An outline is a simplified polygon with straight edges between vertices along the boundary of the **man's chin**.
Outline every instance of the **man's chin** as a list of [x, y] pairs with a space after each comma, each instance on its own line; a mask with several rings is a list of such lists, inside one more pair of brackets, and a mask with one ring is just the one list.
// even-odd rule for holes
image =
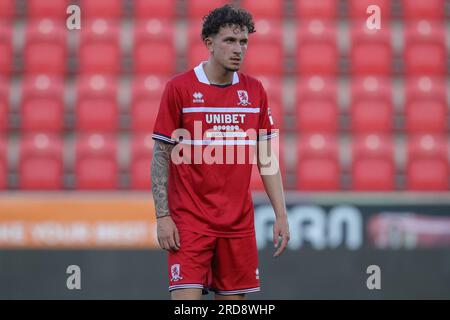
[[225, 67], [226, 70], [230, 72], [236, 72], [240, 70], [240, 67]]

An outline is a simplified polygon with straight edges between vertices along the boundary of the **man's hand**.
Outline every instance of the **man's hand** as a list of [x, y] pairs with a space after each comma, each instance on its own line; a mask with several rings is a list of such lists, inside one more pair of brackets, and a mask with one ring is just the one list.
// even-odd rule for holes
[[170, 251], [174, 250], [175, 251], [179, 250], [180, 246], [180, 242], [179, 233], [177, 227], [172, 219], [169, 215], [157, 219], [157, 236], [159, 244], [162, 249]]
[[[288, 221], [287, 217], [279, 217], [281, 218], [276, 218], [276, 220], [273, 227], [273, 237], [274, 247], [278, 248], [274, 254], [274, 257], [277, 257], [281, 255], [281, 254], [285, 249], [287, 245], [290, 238], [289, 227]], [[279, 239], [280, 235], [282, 239], [281, 244], [279, 247]]]

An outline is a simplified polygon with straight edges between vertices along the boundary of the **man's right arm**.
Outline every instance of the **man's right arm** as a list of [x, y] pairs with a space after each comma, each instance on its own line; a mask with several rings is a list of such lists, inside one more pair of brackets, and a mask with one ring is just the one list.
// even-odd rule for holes
[[157, 222], [157, 230], [158, 240], [161, 247], [166, 250], [178, 250], [180, 246], [179, 234], [175, 224], [170, 216], [170, 213], [168, 205], [168, 188], [169, 166], [173, 145], [156, 140], [153, 153], [153, 157], [151, 165], [152, 187], [152, 191], [155, 207]]
[[170, 156], [173, 146], [173, 145], [159, 141], [155, 141], [152, 163], [151, 162], [152, 191], [155, 204], [156, 216], [157, 218], [161, 218], [170, 215], [168, 207], [168, 186], [169, 166]]

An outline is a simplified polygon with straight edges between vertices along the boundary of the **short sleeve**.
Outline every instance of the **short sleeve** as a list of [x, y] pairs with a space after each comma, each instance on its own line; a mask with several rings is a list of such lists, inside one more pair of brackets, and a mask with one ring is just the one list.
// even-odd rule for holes
[[181, 126], [180, 105], [180, 99], [178, 98], [178, 94], [172, 82], [169, 81], [166, 85], [162, 96], [160, 105], [152, 136], [153, 139], [173, 144], [177, 143], [172, 137], [173, 132]]
[[277, 136], [277, 130], [275, 129], [273, 116], [272, 116], [270, 108], [268, 105], [268, 101], [267, 94], [261, 83], [260, 85], [261, 104], [260, 107], [260, 120], [259, 129], [258, 140], [267, 140], [273, 138]]

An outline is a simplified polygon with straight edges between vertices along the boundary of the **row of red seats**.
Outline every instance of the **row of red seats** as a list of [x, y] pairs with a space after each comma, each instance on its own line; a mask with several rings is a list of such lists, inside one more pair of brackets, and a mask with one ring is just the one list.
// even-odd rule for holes
[[[64, 143], [61, 136], [49, 133], [31, 133], [25, 135], [20, 141], [18, 166], [19, 188], [26, 190], [44, 190], [61, 189], [64, 185], [63, 177], [65, 169], [63, 154]], [[75, 179], [75, 189], [118, 189], [119, 165], [117, 158], [118, 141], [114, 135], [102, 133], [88, 133], [77, 136], [75, 150], [75, 165], [74, 169]], [[154, 142], [149, 134], [133, 134], [130, 145], [130, 163], [129, 168], [130, 188], [136, 189], [149, 190], [150, 186], [150, 166]], [[0, 190], [8, 187], [7, 143], [4, 137], [0, 135]], [[252, 176], [251, 183], [251, 188], [255, 190], [260, 189], [262, 185], [261, 179], [254, 171]]]
[[[402, 114], [404, 122], [403, 126], [407, 133], [413, 133], [428, 132], [443, 133], [448, 130], [449, 105], [447, 101], [446, 78], [416, 77], [405, 78], [404, 89], [404, 101]], [[350, 100], [349, 107], [350, 129], [355, 132], [391, 132], [394, 127], [394, 119], [393, 86], [392, 79], [369, 76], [367, 77], [356, 77], [350, 82], [349, 95]], [[297, 85], [297, 129], [301, 132], [312, 132], [317, 131], [336, 132], [339, 128], [339, 116], [340, 112], [337, 101], [338, 84], [335, 78], [326, 78], [318, 76], [300, 78]]]
[[[445, 41], [445, 26], [424, 20], [407, 25], [404, 31], [403, 70], [408, 75], [426, 74], [445, 75], [448, 56]], [[46, 19], [30, 22], [27, 26], [22, 64], [25, 72], [64, 73], [67, 68], [68, 53], [67, 46], [67, 31], [64, 24], [51, 20]], [[296, 71], [302, 74], [336, 74], [339, 70], [340, 53], [337, 42], [337, 30], [336, 25], [319, 20], [314, 20], [299, 24], [297, 35]], [[136, 23], [134, 30], [133, 67], [134, 73], [174, 73], [176, 66], [176, 49], [173, 42], [174, 26], [169, 21], [155, 19]], [[121, 61], [124, 55], [120, 45], [120, 28], [109, 20], [88, 20], [80, 33], [80, 44], [77, 51], [78, 72], [115, 73], [121, 71]], [[369, 74], [388, 75], [392, 73], [394, 57], [390, 30], [387, 26], [373, 32], [359, 23], [351, 31], [351, 47], [348, 55], [349, 63], [349, 71], [353, 74]], [[250, 73], [282, 74], [284, 67], [283, 35], [281, 24], [267, 20], [256, 21], [257, 34], [253, 35], [243, 70]], [[207, 59], [208, 53], [200, 38], [201, 25], [192, 24], [188, 31], [188, 41], [187, 60], [190, 67], [197, 65], [199, 61]], [[12, 27], [7, 24], [0, 24], [0, 72], [7, 74], [11, 72], [13, 63]]]
[[[352, 190], [385, 191], [397, 189], [395, 180], [397, 171], [394, 156], [393, 136], [377, 134], [357, 135], [352, 142], [351, 168]], [[301, 190], [331, 191], [341, 189], [340, 177], [343, 170], [339, 157], [339, 144], [336, 136], [319, 133], [301, 135], [298, 143], [297, 188]], [[24, 189], [60, 189], [63, 185], [63, 140], [57, 135], [39, 133], [26, 135], [21, 139], [18, 169], [19, 173], [19, 188]], [[407, 142], [405, 172], [407, 190], [449, 190], [449, 142], [447, 136], [424, 134], [410, 137]], [[79, 189], [117, 189], [118, 182], [117, 140], [111, 135], [95, 133], [80, 135], [76, 141], [74, 174], [76, 183], [75, 187]], [[129, 170], [132, 188], [141, 189], [148, 189], [150, 185], [149, 163], [151, 159], [153, 142], [149, 134], [134, 135], [131, 144], [131, 159]], [[6, 141], [0, 137], [0, 188], [7, 187], [7, 154]], [[254, 173], [252, 180], [252, 187], [257, 190], [263, 188], [260, 178]]]
[[[57, 132], [63, 129], [64, 122], [65, 90], [64, 83], [62, 78], [43, 75], [32, 75], [25, 78], [22, 84], [22, 95], [20, 109], [21, 128], [26, 131], [38, 131], [43, 130]], [[118, 79], [99, 75], [79, 77], [76, 92], [76, 105], [75, 110], [76, 129], [83, 131], [97, 130], [108, 131], [117, 130], [119, 125]], [[132, 85], [132, 98], [130, 111], [131, 127], [132, 131], [152, 131], [159, 107], [160, 97], [166, 78], [149, 76], [136, 78]], [[0, 78], [0, 132], [8, 128], [8, 105], [9, 96], [7, 83]]]
[[[396, 190], [396, 174], [397, 170], [394, 155], [394, 144], [393, 137], [389, 135], [368, 134], [357, 136], [353, 139], [350, 170], [352, 189], [372, 191], [391, 190]], [[448, 136], [440, 135], [423, 134], [408, 137], [406, 148], [406, 162], [404, 170], [406, 182], [405, 186], [406, 190], [421, 190], [428, 191], [449, 189], [449, 143]], [[322, 134], [308, 134], [300, 136], [298, 147], [297, 170], [297, 190], [337, 190], [341, 189], [340, 175], [342, 171], [339, 155], [339, 145], [337, 141], [337, 136]]]
[[[350, 84], [349, 93], [349, 128], [355, 132], [390, 132], [395, 128], [394, 121], [395, 115], [391, 79], [370, 76], [353, 79]], [[64, 124], [65, 102], [65, 87], [63, 78], [44, 75], [31, 75], [24, 77], [22, 84], [20, 110], [21, 129], [25, 131], [62, 131]], [[404, 110], [401, 115], [404, 121], [404, 128], [408, 133], [429, 132], [442, 133], [448, 130], [448, 106], [445, 78], [424, 77], [405, 78]], [[119, 107], [118, 94], [120, 90], [117, 78], [98, 75], [88, 75], [77, 78], [75, 106], [75, 126], [77, 130], [84, 131], [96, 130], [109, 131], [117, 130], [119, 126]], [[297, 101], [296, 106], [296, 129], [300, 132], [336, 132], [340, 129], [339, 118], [342, 113], [338, 105], [338, 79], [317, 76], [299, 78], [296, 90]], [[131, 85], [130, 116], [130, 128], [134, 131], [149, 131], [153, 128], [159, 107], [161, 93], [168, 78], [150, 75], [134, 78]], [[262, 82], [268, 93], [272, 111], [277, 127], [283, 129], [282, 86], [282, 80], [277, 77], [257, 76]], [[9, 84], [0, 77], [0, 132], [8, 129], [9, 105]]]
[[[425, 1], [409, 0], [399, 0], [403, 17], [407, 19], [427, 18], [436, 19], [443, 19], [445, 15], [445, 0], [429, 0]], [[296, 16], [300, 18], [316, 17], [334, 19], [338, 16], [340, 0], [293, 0]], [[79, 4], [85, 17], [92, 17], [119, 18], [125, 14], [125, 0], [98, 0], [94, 1], [80, 0]], [[176, 0], [166, 0], [162, 1], [152, 0], [135, 0], [129, 3], [133, 3], [133, 15], [139, 18], [160, 17], [173, 18], [176, 11]], [[28, 17], [38, 17], [49, 16], [57, 18], [65, 18], [66, 7], [74, 1], [64, 0], [26, 0]], [[256, 17], [267, 17], [281, 19], [284, 15], [284, 1], [262, 0], [240, 0], [240, 5], [248, 10]], [[367, 9], [369, 5], [378, 5], [384, 19], [389, 19], [392, 14], [392, 0], [347, 0], [349, 16], [358, 18], [367, 17]], [[207, 14], [210, 10], [229, 2], [225, 0], [190, 0], [185, 2], [187, 16], [191, 17], [200, 18]], [[15, 15], [16, 0], [0, 0], [0, 18], [11, 18]]]
[[[65, 170], [63, 160], [63, 141], [59, 135], [43, 133], [36, 133], [24, 136], [20, 141], [20, 146], [18, 168], [20, 189], [62, 189], [64, 184], [63, 175]], [[118, 152], [117, 140], [111, 135], [96, 133], [79, 135], [76, 141], [75, 153], [76, 157], [74, 170], [75, 178], [75, 188], [80, 189], [117, 189], [119, 185], [119, 166], [117, 158]], [[130, 180], [130, 187], [136, 189], [150, 189], [150, 160], [152, 155], [153, 141], [150, 134], [141, 134], [132, 136], [131, 147], [131, 160], [129, 168]], [[0, 189], [7, 187], [7, 153], [6, 140], [0, 136]]]

